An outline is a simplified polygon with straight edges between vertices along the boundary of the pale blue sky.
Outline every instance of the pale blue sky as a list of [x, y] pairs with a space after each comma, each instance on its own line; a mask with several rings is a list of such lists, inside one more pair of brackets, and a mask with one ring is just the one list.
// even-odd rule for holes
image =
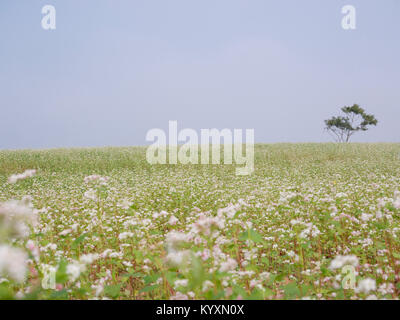
[[[178, 128], [255, 128], [255, 142], [308, 142], [331, 141], [331, 137], [323, 131], [323, 120], [338, 113], [341, 106], [358, 103], [380, 120], [378, 127], [356, 136], [353, 141], [400, 142], [400, 0], [326, 0], [141, 0], [67, 0], [1, 0], [0, 5], [0, 149], [67, 147], [71, 146], [144, 145], [146, 132], [155, 127], [167, 129], [169, 120], [178, 120]], [[46, 4], [54, 5], [57, 11], [57, 30], [47, 32], [41, 28], [41, 7]], [[346, 31], [341, 28], [341, 7], [348, 3], [357, 8], [357, 30]]]

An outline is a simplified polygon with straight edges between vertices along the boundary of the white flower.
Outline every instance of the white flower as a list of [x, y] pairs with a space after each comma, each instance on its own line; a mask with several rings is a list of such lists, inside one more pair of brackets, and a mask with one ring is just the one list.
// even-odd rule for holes
[[176, 294], [175, 295], [170, 297], [170, 300], [188, 300], [188, 296], [180, 292], [176, 292]]
[[259, 285], [260, 284], [260, 280], [252, 279], [249, 284], [250, 288], [254, 288], [254, 287]]
[[71, 281], [74, 281], [78, 279], [82, 271], [83, 273], [86, 269], [86, 266], [76, 261], [75, 261], [72, 263], [67, 265], [66, 272], [69, 277], [70, 282]]
[[192, 225], [192, 231], [197, 234], [201, 233], [207, 236], [211, 235], [211, 230], [214, 229], [220, 229], [224, 228], [225, 221], [223, 217], [221, 216], [211, 217], [207, 217], [203, 214], [201, 214], [198, 220], [193, 224]]
[[187, 287], [188, 283], [188, 279], [179, 279], [175, 281], [174, 284], [174, 288], [177, 289], [179, 287]]
[[24, 180], [25, 179], [33, 176], [36, 174], [36, 170], [34, 169], [30, 169], [20, 174], [15, 174], [11, 175], [8, 179], [8, 183], [13, 184], [14, 184], [20, 180]]
[[369, 291], [373, 291], [376, 290], [376, 282], [374, 279], [368, 278], [366, 279], [364, 279], [359, 282], [357, 287], [355, 291], [358, 293], [360, 292], [363, 293], [367, 294]]
[[[233, 218], [237, 211], [240, 209], [241, 205], [242, 204], [233, 205], [231, 204], [226, 207], [218, 210], [217, 212], [218, 216], [221, 216], [225, 214], [228, 218]], [[239, 202], [241, 200], [240, 198]]]
[[371, 219], [373, 215], [371, 214], [362, 213], [361, 217], [361, 221], [362, 219], [365, 223], [366, 222]]
[[393, 202], [393, 206], [397, 209], [400, 209], [400, 197], [398, 198]]
[[123, 253], [121, 252], [111, 252], [109, 255], [110, 258], [117, 258], [122, 259], [123, 257]]
[[92, 285], [91, 288], [94, 289], [95, 289], [95, 296], [98, 297], [104, 290], [104, 284], [102, 283], [100, 283], [96, 285]]
[[261, 272], [259, 276], [260, 278], [261, 279], [265, 281], [268, 280], [271, 274], [268, 272], [262, 272], [262, 274]]
[[219, 271], [222, 272], [226, 272], [234, 270], [237, 266], [237, 264], [236, 260], [232, 259], [233, 258], [228, 258], [228, 260], [224, 262], [222, 262]]
[[170, 231], [166, 236], [166, 242], [168, 250], [173, 250], [179, 247], [179, 245], [183, 243], [188, 241], [188, 236], [184, 233], [174, 231]]
[[34, 241], [30, 239], [30, 240], [27, 241], [26, 246], [26, 247], [31, 253], [36, 262], [39, 262], [39, 249], [34, 242]]
[[80, 262], [84, 264], [91, 264], [96, 260], [97, 260], [99, 256], [98, 254], [88, 253], [90, 254], [85, 254], [80, 257]]
[[121, 232], [123, 233], [119, 234], [118, 238], [121, 240], [123, 240], [129, 237], [133, 237], [135, 235], [131, 232]]
[[173, 215], [172, 214], [168, 222], [170, 225], [175, 225], [179, 220]]
[[13, 200], [6, 202], [0, 204], [0, 227], [6, 235], [7, 234], [13, 237], [24, 238], [28, 236], [30, 231], [29, 226], [35, 227], [37, 224], [37, 212], [32, 209], [32, 205], [29, 197], [24, 197], [24, 199], [20, 201]]
[[341, 193], [338, 193], [336, 194], [336, 198], [343, 198], [347, 197], [347, 194], [345, 193], [339, 192]]
[[293, 218], [290, 222], [290, 224], [295, 225], [300, 224], [304, 224], [303, 221], [294, 219]]
[[85, 183], [98, 183], [100, 185], [106, 185], [109, 179], [109, 177], [104, 177], [97, 175], [89, 175], [91, 176], [86, 176], [84, 179]]
[[84, 197], [92, 200], [97, 200], [97, 194], [95, 190], [94, 189], [90, 189], [84, 193]]
[[20, 283], [24, 281], [27, 269], [27, 253], [22, 250], [18, 248], [14, 248], [6, 245], [0, 245], [0, 275], [8, 277], [15, 281]]
[[321, 233], [319, 229], [311, 223], [306, 224], [307, 228], [302, 231], [299, 236], [301, 238], [307, 238], [311, 236], [311, 237], [315, 237]]
[[59, 233], [60, 236], [65, 236], [73, 231], [71, 230], [73, 229], [66, 229]]
[[184, 233], [173, 231], [166, 234], [166, 245], [168, 253], [166, 257], [166, 261], [172, 265], [179, 266], [187, 262], [191, 252], [188, 250], [179, 250], [181, 244], [188, 241], [189, 236]]
[[183, 264], [187, 261], [190, 256], [191, 251], [187, 250], [180, 251], [170, 250], [166, 257], [167, 262], [174, 266], [179, 266]]
[[122, 264], [127, 267], [131, 267], [134, 265], [129, 261], [123, 261]]
[[200, 258], [204, 261], [205, 261], [210, 258], [210, 250], [208, 249], [203, 249], [205, 250], [196, 252], [196, 256], [202, 257]]
[[104, 252], [100, 254], [101, 259], [102, 258], [105, 258], [109, 256], [113, 251], [112, 249], [108, 249], [104, 250]]
[[342, 267], [346, 265], [351, 265], [355, 267], [358, 265], [358, 258], [354, 255], [346, 255], [348, 256], [337, 255], [334, 260], [332, 260], [329, 268], [332, 269], [337, 269]]
[[207, 280], [203, 282], [202, 291], [205, 292], [209, 290], [213, 287], [214, 287], [214, 283], [208, 280]]
[[384, 199], [380, 198], [379, 200], [378, 198], [378, 208], [383, 208], [386, 204], [386, 199]]
[[124, 199], [117, 205], [120, 207], [124, 209], [128, 209], [132, 204], [132, 202], [128, 201], [130, 200]]

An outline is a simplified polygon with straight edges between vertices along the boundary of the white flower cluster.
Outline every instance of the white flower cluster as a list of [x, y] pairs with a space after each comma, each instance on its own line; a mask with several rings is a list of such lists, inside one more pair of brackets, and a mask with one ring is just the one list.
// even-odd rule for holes
[[329, 268], [332, 269], [332, 270], [341, 268], [346, 265], [351, 265], [355, 267], [358, 266], [359, 261], [357, 257], [354, 255], [348, 255], [344, 256], [342, 255], [338, 255], [332, 260]]
[[397, 209], [400, 209], [400, 191], [396, 191], [394, 194], [393, 206]]
[[96, 190], [95, 190], [91, 188], [85, 192], [84, 195], [85, 198], [96, 201], [97, 199], [97, 194]]
[[233, 218], [238, 210], [240, 209], [242, 205], [246, 205], [242, 199], [239, 199], [239, 203], [237, 204], [231, 204], [224, 208], [218, 209], [218, 216], [226, 215], [229, 218]]
[[290, 221], [290, 224], [293, 226], [299, 225], [307, 227], [300, 233], [299, 237], [301, 238], [304, 238], [315, 237], [322, 233], [320, 231], [313, 223], [306, 223], [303, 221], [294, 219]]
[[99, 256], [98, 254], [85, 254], [87, 255], [82, 255], [79, 260], [80, 261], [75, 261], [75, 260], [71, 263], [67, 265], [66, 272], [68, 276], [70, 281], [76, 281], [79, 277], [81, 273], [86, 271], [86, 265], [91, 264], [100, 257]]
[[290, 191], [286, 192], [280, 192], [280, 196], [279, 201], [280, 204], [285, 204], [289, 202], [291, 200], [298, 196], [298, 194], [294, 192]]
[[36, 226], [37, 222], [37, 212], [33, 210], [30, 197], [25, 197], [20, 201], [12, 200], [0, 204], [0, 235], [6, 235], [12, 238], [25, 238], [30, 234], [29, 226]]
[[14, 184], [20, 180], [24, 180], [25, 179], [33, 176], [36, 174], [36, 170], [34, 169], [29, 169], [20, 174], [15, 174], [11, 175], [8, 179], [8, 183], [13, 184]]
[[236, 260], [232, 259], [233, 258], [228, 258], [228, 260], [224, 262], [221, 263], [219, 271], [222, 272], [226, 272], [234, 270], [237, 266], [237, 264]]
[[181, 250], [180, 247], [182, 244], [188, 241], [188, 235], [180, 232], [172, 231], [166, 235], [166, 245], [168, 253], [166, 257], [167, 262], [175, 266], [180, 266], [186, 262], [190, 254], [190, 250]]
[[104, 286], [106, 283], [108, 281], [112, 279], [112, 275], [110, 270], [107, 269], [106, 271], [106, 275], [103, 277], [99, 278], [99, 279], [96, 283], [91, 286], [95, 291], [95, 296], [97, 297], [102, 294], [104, 290]]
[[[35, 226], [37, 222], [37, 216], [35, 211], [33, 210], [30, 197], [25, 197], [20, 201], [13, 200], [8, 202], [0, 203], [0, 275], [7, 277], [17, 282], [23, 282], [26, 276], [28, 255], [24, 250], [6, 244], [2, 244], [2, 242], [8, 242], [9, 240], [25, 238], [29, 235], [30, 231], [29, 226]], [[36, 260], [38, 253], [33, 243], [28, 241], [27, 245]]]
[[9, 246], [10, 245], [0, 245], [0, 275], [7, 277], [15, 281], [20, 283], [24, 281], [25, 279], [27, 268], [27, 261], [28, 257], [26, 252], [21, 249]]
[[299, 237], [302, 238], [314, 237], [318, 236], [321, 232], [320, 231], [316, 226], [311, 223], [307, 223], [306, 225], [306, 229], [305, 229], [300, 233]]
[[366, 278], [368, 279], [364, 279], [359, 282], [357, 287], [354, 292], [361, 293], [359, 292], [367, 294], [368, 293], [371, 291], [375, 291], [376, 289], [376, 281], [370, 278]]
[[132, 237], [135, 235], [131, 232], [123, 232], [121, 233], [120, 233], [118, 237], [120, 240], [124, 240], [128, 238]]
[[175, 280], [174, 285], [175, 290], [179, 288], [180, 287], [187, 287], [188, 283], [188, 279], [177, 279], [179, 280]]
[[192, 231], [196, 234], [203, 234], [207, 236], [210, 236], [213, 230], [219, 229], [223, 229], [225, 224], [225, 220], [224, 219], [221, 215], [214, 217], [207, 217], [203, 214], [200, 214], [200, 216], [198, 220], [192, 225]]
[[94, 183], [100, 185], [107, 185], [107, 183], [109, 179], [109, 177], [103, 177], [99, 175], [89, 175], [91, 176], [87, 176], [84, 178], [84, 182], [88, 184], [90, 183]]

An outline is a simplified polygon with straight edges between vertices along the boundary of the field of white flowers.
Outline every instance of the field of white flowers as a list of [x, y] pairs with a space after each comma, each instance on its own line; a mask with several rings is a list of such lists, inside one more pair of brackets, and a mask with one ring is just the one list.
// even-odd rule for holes
[[398, 299], [400, 290], [400, 144], [277, 144], [273, 145], [255, 145], [255, 172], [248, 176], [236, 176], [233, 165], [150, 165], [145, 161], [145, 148], [109, 148], [9, 151], [0, 151], [0, 299], [277, 299]]

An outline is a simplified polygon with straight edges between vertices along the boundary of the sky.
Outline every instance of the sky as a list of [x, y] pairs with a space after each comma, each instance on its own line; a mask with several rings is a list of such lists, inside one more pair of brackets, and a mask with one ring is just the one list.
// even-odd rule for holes
[[[301, 0], [68, 0], [1, 0], [0, 5], [0, 149], [51, 148], [65, 147], [146, 145], [146, 133], [153, 128], [168, 129], [168, 120], [178, 120], [178, 128], [254, 129], [256, 142], [329, 142], [333, 138], [324, 131], [324, 120], [339, 113], [341, 107], [357, 103], [379, 119], [378, 126], [354, 136], [354, 142], [400, 142], [400, 1], [396, 0]], [[343, 5], [353, 5], [356, 9], [356, 30], [344, 30], [341, 25]], [[56, 10], [56, 30], [44, 30], [41, 25], [43, 5], [53, 5]]]

